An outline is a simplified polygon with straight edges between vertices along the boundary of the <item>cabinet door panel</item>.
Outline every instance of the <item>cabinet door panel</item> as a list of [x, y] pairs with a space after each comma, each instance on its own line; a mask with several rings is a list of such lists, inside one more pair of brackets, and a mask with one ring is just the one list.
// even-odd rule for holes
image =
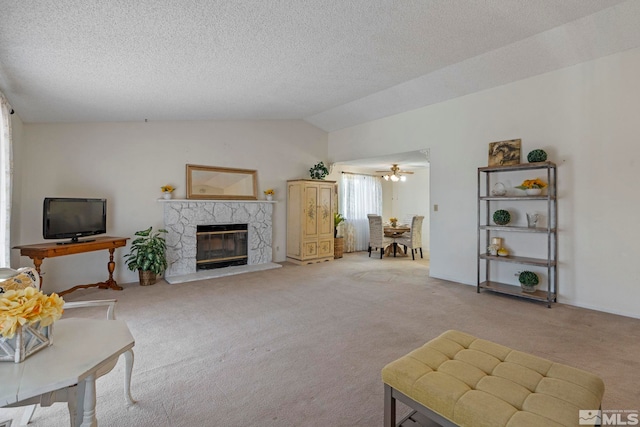
[[318, 203], [317, 205], [318, 197], [318, 186], [307, 186], [305, 189], [305, 237], [317, 236], [318, 232]]
[[332, 202], [333, 186], [324, 185], [319, 188], [318, 215], [318, 223], [319, 233], [322, 235], [329, 235], [333, 236], [333, 229], [334, 221], [332, 211]]
[[318, 254], [318, 245], [316, 241], [313, 241], [309, 242], [305, 242], [304, 245], [304, 251], [303, 258], [312, 258], [317, 256]]
[[321, 257], [332, 256], [334, 255], [333, 242], [334, 244], [333, 237], [330, 239], [323, 239], [319, 241], [318, 250], [318, 256]]

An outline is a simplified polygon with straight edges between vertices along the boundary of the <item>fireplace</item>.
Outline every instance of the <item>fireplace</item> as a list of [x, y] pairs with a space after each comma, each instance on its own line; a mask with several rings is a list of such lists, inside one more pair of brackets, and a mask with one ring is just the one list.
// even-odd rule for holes
[[248, 257], [247, 252], [248, 243], [247, 236], [248, 224], [218, 224], [214, 225], [198, 225], [196, 235], [196, 270], [204, 270], [231, 266], [246, 265]]
[[[167, 230], [167, 258], [169, 265], [165, 273], [165, 279], [169, 283], [179, 283], [213, 277], [219, 277], [229, 274], [237, 274], [236, 271], [258, 271], [282, 266], [272, 262], [273, 251], [272, 246], [272, 231], [273, 201], [236, 201], [161, 199], [159, 200], [164, 206], [164, 223]], [[197, 241], [198, 227], [203, 225], [244, 226], [246, 231], [244, 239], [246, 243], [246, 265], [201, 269], [197, 262]], [[235, 253], [235, 248], [231, 257], [242, 256]]]

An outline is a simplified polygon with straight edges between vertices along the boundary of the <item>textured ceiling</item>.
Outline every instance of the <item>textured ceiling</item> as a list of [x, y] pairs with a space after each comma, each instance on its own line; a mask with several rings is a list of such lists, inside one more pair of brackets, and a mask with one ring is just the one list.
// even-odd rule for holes
[[0, 0], [0, 88], [24, 122], [51, 122], [240, 119], [304, 119], [328, 132], [613, 53], [640, 46], [640, 1], [598, 0], [360, 0], [236, 0], [232, 1], [196, 0], [45, 0], [34, 2]]

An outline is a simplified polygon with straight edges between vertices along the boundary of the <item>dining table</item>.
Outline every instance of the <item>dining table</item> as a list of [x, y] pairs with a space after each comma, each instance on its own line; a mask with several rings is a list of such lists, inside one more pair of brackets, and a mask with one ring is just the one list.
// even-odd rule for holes
[[71, 418], [71, 425], [81, 427], [97, 427], [96, 410], [97, 397], [96, 390], [96, 380], [101, 369], [111, 369], [121, 354], [131, 359], [125, 374], [125, 396], [129, 403], [134, 403], [129, 393], [133, 360], [132, 349], [135, 343], [125, 321], [119, 320], [108, 320], [69, 318], [55, 322], [55, 339], [52, 345], [39, 351], [20, 363], [0, 362], [0, 407], [15, 407], [36, 404], [48, 406], [55, 402], [67, 402]]
[[[410, 232], [410, 227], [406, 225], [396, 225], [398, 226], [384, 225], [384, 236], [386, 237], [395, 239], [404, 235], [405, 233]], [[408, 256], [400, 245], [399, 247], [394, 240], [393, 244], [388, 245], [385, 249], [385, 255], [390, 256], [393, 254], [394, 257], [399, 256], [403, 257]]]

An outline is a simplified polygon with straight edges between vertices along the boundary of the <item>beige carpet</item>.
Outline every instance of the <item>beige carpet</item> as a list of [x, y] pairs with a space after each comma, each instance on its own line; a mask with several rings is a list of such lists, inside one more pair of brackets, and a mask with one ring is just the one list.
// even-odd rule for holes
[[[279, 269], [174, 285], [161, 282], [149, 287], [127, 284], [124, 291], [80, 290], [66, 296], [66, 300], [118, 298], [117, 317], [127, 321], [136, 340], [132, 392], [138, 403], [128, 408], [125, 404], [122, 388], [123, 359], [112, 373], [98, 380], [97, 414], [100, 426], [382, 426], [383, 389], [379, 371], [387, 363], [403, 355], [448, 329], [458, 329], [524, 351], [600, 374], [606, 383], [603, 409], [640, 409], [640, 320], [632, 319], [558, 304], [549, 309], [543, 304], [487, 293], [477, 294], [473, 287], [429, 278], [428, 262], [401, 258], [368, 258], [366, 253], [357, 253], [329, 263], [301, 266], [286, 263]], [[38, 408], [31, 425], [59, 427], [69, 425], [65, 404], [56, 404], [49, 408]], [[0, 420], [21, 415], [23, 409], [0, 409]], [[400, 407], [400, 417], [407, 408]]]

